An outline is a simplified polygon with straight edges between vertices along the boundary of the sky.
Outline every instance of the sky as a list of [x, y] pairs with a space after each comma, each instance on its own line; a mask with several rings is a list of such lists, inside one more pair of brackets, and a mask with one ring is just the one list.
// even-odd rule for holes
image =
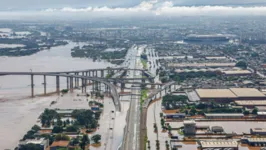
[[66, 19], [75, 17], [76, 18], [84, 19], [88, 18], [110, 16], [115, 17], [138, 16], [195, 16], [199, 15], [210, 16], [230, 16], [247, 15], [266, 16], [266, 0], [145, 0], [147, 1], [139, 0], [0, 0], [0, 19], [7, 19], [11, 20], [14, 19], [54, 18], [52, 19], [60, 18], [64, 18]]

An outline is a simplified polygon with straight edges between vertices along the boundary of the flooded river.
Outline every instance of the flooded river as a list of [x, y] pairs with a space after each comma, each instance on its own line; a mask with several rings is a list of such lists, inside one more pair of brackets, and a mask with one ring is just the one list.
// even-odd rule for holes
[[[54, 100], [58, 97], [54, 96], [47, 97], [25, 98], [30, 96], [30, 76], [0, 76], [0, 116], [1, 120], [0, 129], [0, 149], [14, 149], [18, 142], [29, 129], [33, 126], [41, 112], [48, 107], [52, 100]], [[36, 72], [51, 71], [62, 71], [86, 69], [99, 68], [105, 68], [111, 65], [105, 62], [94, 62], [90, 59], [82, 58], [72, 58], [70, 53], [72, 48], [78, 44], [74, 43], [70, 43], [65, 46], [54, 47], [49, 50], [42, 51], [30, 56], [18, 57], [0, 57], [0, 71], [32, 71]], [[41, 76], [34, 77], [35, 90], [35, 94], [39, 94], [43, 93], [43, 77]], [[47, 77], [47, 92], [55, 91], [55, 77]], [[66, 87], [66, 79], [60, 78], [61, 86], [62, 88]], [[79, 45], [81, 46], [85, 43], [81, 43]]]
[[[0, 57], [0, 64], [1, 68], [0, 71], [26, 71], [30, 72], [31, 71], [35, 72], [58, 71], [67, 71], [87, 69], [100, 68], [105, 68], [111, 65], [106, 62], [94, 62], [90, 59], [84, 58], [71, 58], [71, 48], [78, 45], [82, 46], [85, 43], [80, 43], [78, 44], [74, 43], [70, 43], [65, 46], [54, 47], [49, 50], [42, 51], [33, 55], [29, 56], [19, 57]], [[3, 100], [13, 98], [17, 98], [23, 96], [30, 96], [30, 91], [31, 93], [30, 86], [31, 82], [30, 81], [30, 76], [0, 76], [0, 100]], [[43, 94], [43, 76], [35, 76], [34, 78], [35, 94]], [[55, 91], [55, 77], [47, 77], [47, 92], [51, 92]], [[60, 78], [60, 87], [66, 88], [66, 78]]]

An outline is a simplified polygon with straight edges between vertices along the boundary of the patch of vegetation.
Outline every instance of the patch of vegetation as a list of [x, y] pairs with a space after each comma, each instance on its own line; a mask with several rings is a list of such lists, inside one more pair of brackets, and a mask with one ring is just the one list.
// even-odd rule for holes
[[237, 62], [235, 66], [238, 67], [242, 68], [243, 69], [247, 69], [247, 63], [244, 61], [240, 61], [238, 62]]
[[147, 61], [143, 59], [141, 59], [141, 62], [143, 66], [143, 69], [147, 69], [148, 68], [147, 63]]
[[98, 126], [98, 122], [95, 118], [95, 113], [93, 111], [89, 110], [74, 110], [72, 113], [72, 117], [73, 117], [77, 120], [73, 123], [80, 126], [85, 126], [87, 129], [92, 128], [94, 129], [95, 128]]
[[91, 137], [91, 139], [92, 141], [93, 139], [94, 143], [99, 143], [99, 142], [101, 139], [101, 135], [97, 134]]
[[142, 106], [146, 98], [147, 100], [148, 96], [148, 90], [146, 89], [142, 89], [141, 92], [141, 96], [140, 101], [141, 107], [142, 109]]
[[[86, 45], [82, 47], [77, 46], [72, 49], [71, 50], [71, 56], [74, 57], [79, 57], [84, 58], [82, 57], [91, 58], [95, 61], [99, 59], [103, 59], [115, 64], [123, 62], [123, 61], [116, 62], [111, 60], [117, 59], [121, 59], [125, 57], [127, 53], [127, 50], [130, 46], [126, 44], [122, 43], [119, 43], [122, 45], [106, 45], [104, 44]], [[124, 48], [123, 50], [111, 51], [104, 51], [109, 48], [114, 48], [112, 47], [120, 48]]]
[[166, 107], [164, 108], [168, 110], [174, 109], [177, 109], [181, 107], [186, 105], [187, 103], [188, 97], [184, 95], [172, 95], [168, 94], [164, 96], [162, 100], [162, 106]]

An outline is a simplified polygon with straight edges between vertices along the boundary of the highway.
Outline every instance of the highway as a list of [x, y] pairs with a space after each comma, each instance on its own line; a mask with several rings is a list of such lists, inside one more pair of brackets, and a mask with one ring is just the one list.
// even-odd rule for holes
[[[141, 94], [141, 89], [138, 84], [133, 84], [129, 87], [131, 88], [131, 92], [133, 95], [131, 96], [130, 105], [127, 116], [127, 123], [126, 127], [123, 141], [122, 150], [139, 150], [140, 148], [139, 143], [140, 139], [140, 98], [139, 94]], [[128, 53], [130, 54], [129, 63], [127, 64], [129, 68], [134, 68], [138, 69], [142, 68], [142, 65], [140, 60], [140, 56], [145, 47], [146, 46], [138, 46], [140, 47], [135, 47]], [[133, 70], [135, 71], [130, 71], [130, 73], [126, 76], [129, 78], [138, 78], [141, 76], [141, 72], [137, 70]], [[138, 80], [134, 80], [134, 82], [141, 82]]]

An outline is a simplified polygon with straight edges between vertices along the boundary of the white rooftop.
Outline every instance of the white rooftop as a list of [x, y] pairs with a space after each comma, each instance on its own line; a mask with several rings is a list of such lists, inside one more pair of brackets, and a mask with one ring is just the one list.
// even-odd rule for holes
[[185, 120], [184, 119], [183, 124], [196, 124], [194, 120]]
[[41, 139], [35, 139], [27, 140], [26, 144], [42, 144], [45, 139], [43, 138], [39, 138]]
[[238, 143], [237, 141], [221, 140], [216, 140], [214, 141], [200, 141], [201, 146], [204, 148], [225, 148], [238, 147]]

